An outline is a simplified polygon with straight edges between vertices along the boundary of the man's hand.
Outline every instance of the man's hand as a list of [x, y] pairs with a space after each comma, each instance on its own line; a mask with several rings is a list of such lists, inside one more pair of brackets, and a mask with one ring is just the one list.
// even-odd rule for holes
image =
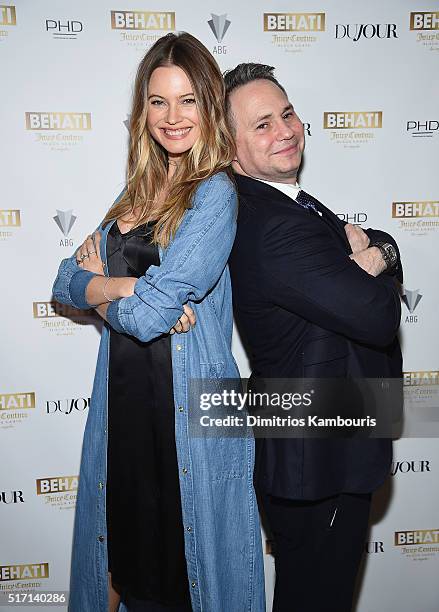
[[384, 261], [380, 250], [376, 247], [370, 247], [362, 251], [350, 255], [350, 258], [354, 261], [364, 270], [369, 274], [375, 277], [382, 273], [387, 267]]
[[353, 254], [363, 251], [369, 247], [370, 240], [366, 233], [359, 227], [348, 223], [346, 224], [344, 229], [350, 245]]
[[196, 321], [195, 315], [192, 309], [186, 304], [183, 306], [184, 314], [178, 319], [177, 323], [173, 326], [169, 332], [170, 334], [177, 333], [184, 333], [188, 331], [191, 327], [195, 325]]

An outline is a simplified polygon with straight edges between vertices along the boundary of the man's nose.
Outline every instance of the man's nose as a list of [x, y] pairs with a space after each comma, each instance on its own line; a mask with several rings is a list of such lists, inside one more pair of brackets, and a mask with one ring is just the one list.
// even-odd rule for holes
[[285, 140], [290, 139], [293, 137], [294, 133], [293, 129], [287, 124], [284, 122], [279, 122], [276, 127], [277, 132], [276, 133], [278, 139], [281, 140]]

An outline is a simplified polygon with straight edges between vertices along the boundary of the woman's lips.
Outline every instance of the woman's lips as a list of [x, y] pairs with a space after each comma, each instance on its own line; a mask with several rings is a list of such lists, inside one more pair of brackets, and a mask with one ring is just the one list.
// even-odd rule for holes
[[191, 128], [192, 127], [187, 127], [189, 128], [181, 128], [175, 129], [161, 128], [166, 138], [173, 140], [180, 140], [186, 137], [186, 135], [190, 132]]

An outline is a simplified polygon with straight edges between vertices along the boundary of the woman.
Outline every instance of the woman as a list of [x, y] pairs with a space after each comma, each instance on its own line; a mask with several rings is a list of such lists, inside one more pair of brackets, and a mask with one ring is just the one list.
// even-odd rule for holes
[[[164, 36], [150, 49], [139, 66], [134, 93], [126, 190], [107, 214], [98, 231], [84, 242], [73, 258], [62, 261], [53, 290], [55, 300], [81, 308], [94, 308], [107, 322], [103, 329], [89, 415], [85, 429], [75, 522], [69, 611], [146, 610], [222, 612], [262, 612], [265, 608], [259, 521], [252, 481], [254, 451], [252, 438], [190, 437], [188, 381], [198, 378], [237, 378], [239, 374], [231, 353], [232, 316], [230, 282], [227, 261], [235, 235], [236, 193], [225, 171], [232, 159], [233, 145], [224, 120], [224, 85], [217, 65], [205, 47], [188, 33]], [[185, 305], [194, 311], [197, 323], [185, 335], [170, 334], [168, 330], [185, 331], [193, 320], [184, 316]]]

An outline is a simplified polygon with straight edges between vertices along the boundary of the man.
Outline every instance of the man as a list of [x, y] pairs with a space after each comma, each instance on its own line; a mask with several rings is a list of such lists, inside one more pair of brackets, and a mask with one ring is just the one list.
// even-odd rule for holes
[[[402, 282], [402, 272], [397, 245], [389, 235], [376, 230], [364, 230], [341, 222], [333, 212], [301, 190], [297, 182], [304, 146], [304, 129], [283, 88], [274, 77], [272, 67], [256, 64], [241, 64], [225, 75], [230, 123], [235, 135], [237, 152], [233, 164], [240, 200], [237, 234], [230, 261], [236, 319], [244, 342], [248, 348], [253, 378], [361, 378], [401, 377], [401, 353], [396, 335], [400, 319], [400, 302], [395, 276]], [[341, 439], [257, 439], [255, 482], [263, 511], [274, 538], [276, 577], [273, 611], [278, 612], [350, 612], [352, 605], [353, 591], [367, 532], [371, 493], [381, 485], [388, 475], [391, 461], [391, 441], [387, 440], [356, 437]]]

